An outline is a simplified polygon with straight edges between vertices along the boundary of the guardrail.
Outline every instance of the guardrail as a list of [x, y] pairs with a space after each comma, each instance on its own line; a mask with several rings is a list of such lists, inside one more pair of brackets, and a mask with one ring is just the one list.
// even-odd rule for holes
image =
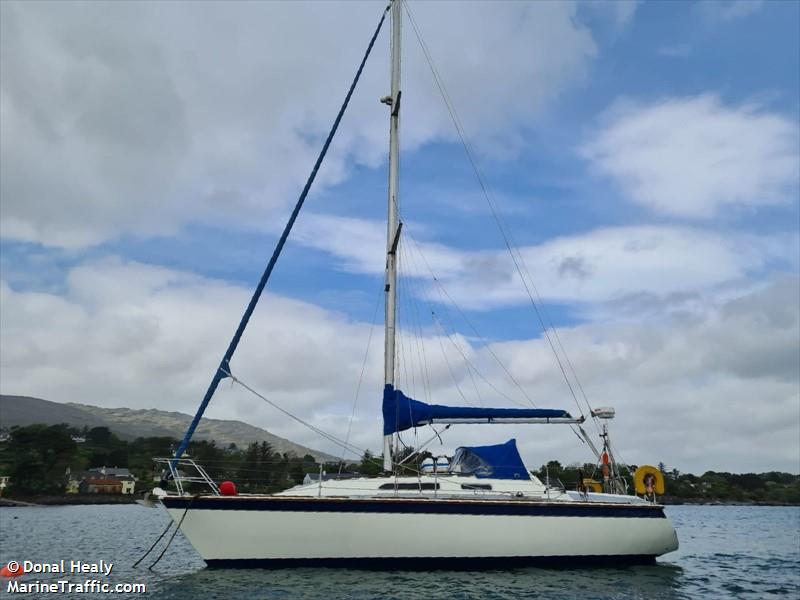
[[203, 467], [190, 458], [183, 457], [179, 459], [173, 458], [155, 458], [154, 462], [165, 466], [163, 473], [170, 473], [166, 479], [173, 482], [179, 495], [190, 495], [183, 488], [188, 484], [199, 484], [207, 487], [213, 495], [221, 495], [218, 486], [208, 474]]

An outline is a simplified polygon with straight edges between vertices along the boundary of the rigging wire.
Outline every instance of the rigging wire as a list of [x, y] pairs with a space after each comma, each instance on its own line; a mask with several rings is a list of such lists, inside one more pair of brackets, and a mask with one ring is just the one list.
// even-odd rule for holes
[[469, 406], [474, 407], [474, 405], [467, 398], [460, 386], [454, 372], [450, 362], [447, 357], [447, 353], [444, 347], [442, 340], [443, 335], [436, 335], [437, 339], [439, 343], [441, 351], [450, 374], [457, 391], [462, 398]]
[[[444, 82], [435, 65], [429, 49], [424, 40], [408, 3], [404, 1], [403, 5], [435, 81], [437, 87], [453, 122], [463, 147], [506, 246], [512, 259], [513, 263], [532, 305], [567, 386], [581, 415], [584, 414], [572, 384], [554, 343], [549, 333], [548, 328], [526, 280], [523, 274], [520, 262], [514, 252], [511, 240], [504, 226], [488, 183], [483, 176], [479, 168], [471, 145], [467, 138], [465, 131], [454, 105], [447, 92]], [[590, 415], [597, 426], [590, 409]], [[524, 260], [519, 253], [519, 259]]]
[[398, 387], [414, 390], [416, 386], [411, 386], [410, 379], [412, 374], [409, 365], [410, 363], [406, 355], [406, 349], [404, 340], [403, 315], [400, 309], [401, 291], [400, 277], [396, 279], [395, 310], [395, 349], [395, 377]]
[[[431, 393], [430, 376], [425, 349], [425, 338], [422, 327], [418, 304], [414, 299], [418, 295], [414, 289], [409, 289], [415, 287], [413, 278], [408, 277], [406, 282], [412, 310], [412, 321], [416, 331], [415, 339], [418, 346], [418, 352], [421, 357], [421, 361], [422, 371], [421, 375], [423, 382], [426, 401], [430, 404], [432, 397]], [[401, 244], [400, 248], [401, 252], [406, 253], [405, 246]], [[404, 260], [404, 263], [410, 266], [411, 260]], [[411, 259], [412, 257], [409, 251], [406, 259]]]
[[[539, 408], [536, 404], [530, 397], [522, 386], [494, 351], [486, 338], [478, 331], [476, 327], [461, 308], [452, 297], [433, 271], [422, 250], [420, 245], [410, 231], [406, 231], [407, 235], [414, 245], [419, 255], [426, 266], [442, 298], [446, 298], [473, 332], [483, 344], [483, 346], [502, 369], [512, 382], [520, 391], [528, 403], [535, 408]], [[511, 401], [520, 406], [524, 406], [516, 401], [496, 390]]]
[[305, 420], [291, 413], [266, 397], [254, 389], [232, 374], [227, 370], [223, 369], [223, 372], [233, 381], [265, 402], [280, 412], [292, 419], [336, 445], [354, 454], [359, 455], [363, 454], [364, 450], [342, 440], [334, 435], [322, 430]]
[[[477, 367], [466, 355], [464, 351], [454, 339], [458, 334], [446, 306], [443, 295], [441, 303], [444, 308], [449, 327], [449, 333], [430, 302], [426, 302], [433, 324], [441, 329], [442, 333], [461, 355], [473, 384], [480, 404], [483, 405], [483, 401], [473, 376], [473, 371], [490, 388], [498, 394], [514, 404], [524, 407], [524, 405], [506, 394], [496, 387]], [[427, 260], [413, 237], [409, 232], [409, 237], [415, 245], [418, 252], [425, 263], [433, 278], [437, 283], [442, 291], [446, 291], [433, 273]], [[511, 378], [514, 383], [519, 387], [518, 383], [492, 350], [488, 348], [490, 353]], [[409, 252], [409, 256], [414, 265], [415, 272], [422, 272], [413, 258], [413, 254]], [[447, 297], [466, 320], [466, 316], [448, 294]], [[470, 322], [471, 327], [482, 341], [487, 342]], [[424, 294], [417, 291], [415, 295], [424, 299]], [[529, 402], [536, 407], [528, 397]]]
[[[438, 322], [435, 312], [429, 305], [429, 308], [435, 325], [438, 324], [442, 329], [443, 335], [451, 342], [462, 357], [469, 377], [476, 394], [477, 400], [479, 405], [483, 406], [483, 400], [473, 375], [472, 370], [478, 371], [471, 363], [459, 345], [455, 341]], [[411, 285], [411, 280], [407, 278], [402, 278], [405, 282], [405, 291], [410, 299], [410, 303], [416, 306], [416, 302], [414, 299], [414, 295], [410, 289]], [[401, 247], [401, 251], [402, 261], [410, 266], [410, 253], [406, 253], [405, 249]], [[453, 327], [453, 333], [455, 333], [455, 328]]]
[[[512, 403], [524, 408], [526, 408], [525, 405], [511, 397], [495, 386], [470, 360], [461, 350], [461, 348], [453, 341], [452, 337], [448, 335], [447, 337], [461, 354], [468, 368], [471, 368], [475, 373], [488, 387], [499, 395], [508, 400]], [[442, 326], [434, 312], [434, 317], [441, 328]]]
[[566, 361], [568, 367], [585, 403], [597, 431], [600, 432], [600, 427], [596, 419], [592, 413], [592, 408], [581, 382], [570, 358], [562, 342], [558, 331], [553, 322], [531, 274], [518, 246], [514, 240], [513, 235], [509, 230], [509, 236], [516, 249], [523, 267], [527, 275], [533, 290], [543, 310], [543, 313], [547, 320], [549, 327], [553, 334], [557, 344]]
[[[369, 354], [374, 330], [381, 298], [383, 294], [382, 288], [377, 296], [374, 309], [363, 360], [353, 402], [352, 409], [344, 442], [348, 444], [351, 433], [357, 404]], [[340, 461], [339, 474], [341, 474], [344, 463], [345, 450], [343, 450]]]
[[404, 278], [408, 295], [412, 309], [413, 320], [416, 328], [416, 335], [420, 347], [423, 371], [422, 376], [425, 384], [426, 402], [432, 403], [432, 397], [430, 379], [430, 373], [428, 367], [427, 356], [425, 350], [425, 337], [423, 333], [422, 321], [419, 310], [419, 303], [414, 299], [421, 297], [416, 287], [415, 281], [411, 272], [416, 270], [416, 266], [413, 262], [413, 257], [404, 244], [399, 247], [403, 255], [403, 262], [407, 267], [409, 271], [409, 275]]
[[[433, 324], [438, 327], [442, 337], [446, 337], [462, 357], [476, 392], [479, 401], [483, 406], [483, 401], [473, 376], [473, 372], [493, 391], [510, 402], [524, 408], [526, 406], [504, 392], [491, 382], [467, 355], [455, 339], [458, 334], [452, 320], [448, 318], [448, 329], [431, 304], [426, 302]], [[509, 376], [512, 381], [517, 387], [521, 387], [496, 354], [488, 345], [486, 339], [470, 324], [477, 335], [485, 344], [488, 351]], [[535, 408], [538, 407], [527, 397], [529, 403]], [[420, 293], [416, 291], [416, 296], [423, 297]], [[459, 307], [453, 302], [454, 306], [460, 311]], [[442, 346], [443, 355], [447, 353]], [[442, 303], [445, 309], [447, 315], [446, 305]], [[424, 337], [422, 343], [424, 349]]]
[[[398, 279], [397, 277], [399, 301], [397, 303], [398, 315], [403, 317], [403, 323], [406, 323], [405, 315], [402, 309], [406, 303], [413, 304], [414, 300], [408, 289], [408, 279], [401, 274], [405, 269], [405, 255], [403, 245], [400, 240], [398, 240], [396, 252], [397, 253]], [[408, 368], [411, 372], [411, 388], [413, 396], [417, 396], [416, 389], [416, 380], [413, 348], [409, 347], [408, 349], [411, 360], [408, 361]], [[409, 312], [412, 316], [411, 321], [410, 335], [417, 349], [417, 361], [421, 362], [418, 338], [414, 333], [413, 328], [413, 313]], [[414, 447], [418, 446], [418, 437], [417, 426], [413, 427], [414, 439]], [[404, 327], [398, 327], [402, 337], [407, 335]], [[420, 374], [421, 382], [424, 390], [424, 380], [422, 377], [422, 367], [420, 363]], [[410, 404], [409, 407], [409, 418], [413, 423], [413, 417]], [[398, 438], [402, 442], [398, 432]]]
[[[491, 348], [486, 340], [466, 316], [462, 310], [449, 294], [434, 273], [415, 238], [407, 231], [409, 237], [415, 245], [417, 252], [425, 263], [440, 292], [441, 301], [449, 327], [449, 332], [430, 303], [426, 302], [434, 324], [439, 326], [443, 334], [453, 345], [462, 357], [464, 361], [470, 376], [473, 380], [472, 371], [490, 388], [499, 395], [513, 403], [524, 408], [524, 404], [509, 396], [494, 385], [466, 355], [454, 338], [459, 335], [447, 308], [447, 300], [454, 306], [480, 340], [484, 342], [484, 346], [490, 354], [506, 373], [514, 384], [518, 387], [531, 405], [535, 408], [537, 407], [526, 393], [519, 383], [513, 376], [505, 365]], [[476, 393], [482, 405], [483, 403], [476, 385]], [[424, 297], [418, 291], [417, 296]]]
[[403, 309], [408, 304], [413, 303], [413, 298], [408, 289], [408, 278], [401, 276], [404, 269], [404, 255], [402, 243], [398, 243], [396, 252], [398, 269], [397, 287], [398, 297], [397, 305], [398, 323], [398, 332], [403, 341], [404, 352], [407, 351], [409, 356], [406, 360], [405, 371], [406, 381], [410, 377], [412, 396], [417, 397], [416, 376], [416, 365], [414, 361], [414, 349], [412, 342], [416, 348], [416, 355], [417, 361], [421, 361], [417, 340], [413, 330], [413, 324]]
[[470, 379], [476, 394], [479, 404], [483, 407], [483, 401], [472, 373], [474, 367], [472, 366], [470, 361], [460, 346], [455, 340], [457, 334], [453, 330], [453, 335], [449, 334], [443, 326], [436, 313], [432, 309], [431, 314], [434, 323], [438, 326], [442, 336], [448, 340], [462, 357], [463, 363], [468, 376]]
[[[225, 373], [234, 382], [280, 412], [332, 443], [357, 456], [365, 457], [367, 450], [359, 447], [351, 443], [346, 443], [336, 436], [317, 427], [305, 420], [293, 414], [265, 396], [225, 369]], [[368, 459], [368, 461], [377, 466], [382, 466], [383, 462], [373, 459]], [[419, 470], [408, 467], [404, 468], [415, 473]], [[407, 447], [397, 435], [398, 443], [402, 443]], [[395, 476], [399, 476], [396, 471]]]

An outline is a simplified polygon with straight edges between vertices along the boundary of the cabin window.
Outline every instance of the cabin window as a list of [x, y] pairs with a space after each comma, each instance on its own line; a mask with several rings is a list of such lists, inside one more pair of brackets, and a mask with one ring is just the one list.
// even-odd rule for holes
[[382, 484], [379, 488], [381, 490], [393, 490], [404, 491], [408, 490], [415, 491], [431, 491], [440, 489], [439, 483], [397, 483], [399, 484], [390, 483], [386, 484]]
[[491, 491], [493, 487], [489, 484], [461, 484], [461, 488], [465, 490], [474, 490]]

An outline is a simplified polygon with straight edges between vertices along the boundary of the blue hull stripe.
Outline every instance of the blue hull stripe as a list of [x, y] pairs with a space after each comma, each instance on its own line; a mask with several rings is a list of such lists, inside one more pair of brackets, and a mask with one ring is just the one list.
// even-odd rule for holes
[[254, 511], [359, 513], [461, 514], [468, 515], [499, 515], [522, 516], [565, 517], [648, 518], [665, 518], [663, 507], [648, 505], [616, 505], [610, 504], [594, 505], [590, 503], [554, 503], [522, 501], [424, 500], [390, 498], [377, 500], [371, 499], [253, 497], [200, 497], [196, 498], [167, 496], [161, 499], [166, 508], [183, 509], [191, 502], [190, 510], [221, 510]]
[[655, 556], [645, 555], [621, 555], [613, 556], [591, 555], [528, 557], [521, 556], [503, 557], [407, 557], [375, 558], [335, 558], [313, 559], [236, 559], [206, 560], [207, 565], [211, 568], [230, 568], [235, 569], [252, 568], [275, 569], [310, 567], [319, 567], [370, 570], [471, 570], [506, 570], [511, 568], [526, 567], [567, 568], [571, 567], [620, 566], [651, 564], [655, 563]]

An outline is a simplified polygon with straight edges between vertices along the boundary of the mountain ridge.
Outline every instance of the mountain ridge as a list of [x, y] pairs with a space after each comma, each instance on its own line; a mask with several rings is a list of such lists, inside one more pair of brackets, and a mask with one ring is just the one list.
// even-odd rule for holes
[[[180, 412], [155, 409], [107, 408], [77, 403], [59, 403], [28, 396], [0, 395], [0, 427], [7, 428], [41, 423], [51, 425], [64, 423], [74, 427], [92, 427], [105, 426], [121, 438], [128, 439], [163, 436], [178, 439], [182, 438], [191, 421], [191, 416]], [[253, 442], [267, 441], [276, 452], [293, 454], [301, 457], [309, 453], [319, 462], [337, 461], [336, 457], [287, 440], [258, 427], [240, 421], [203, 418], [192, 439], [213, 441], [223, 447], [233, 443], [242, 449]]]

